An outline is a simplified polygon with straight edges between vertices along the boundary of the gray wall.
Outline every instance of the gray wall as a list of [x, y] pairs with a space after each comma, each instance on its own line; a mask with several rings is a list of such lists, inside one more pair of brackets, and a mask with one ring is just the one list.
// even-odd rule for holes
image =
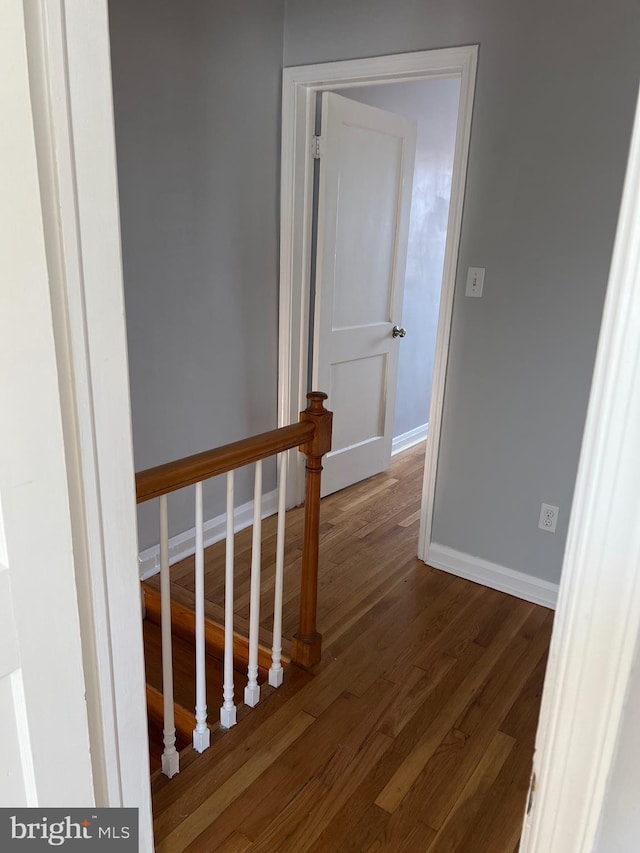
[[594, 853], [635, 853], [640, 846], [640, 748], [640, 648], [636, 647], [635, 660], [616, 746], [616, 754], [607, 784], [606, 797]]
[[[551, 581], [559, 578], [640, 70], [640, 5], [634, 0], [563, 0], [478, 2], [474, 0], [325, 0], [287, 0], [285, 7], [285, 66], [473, 43], [480, 43], [477, 85], [437, 487], [433, 538], [439, 543]], [[464, 299], [466, 267], [486, 266], [485, 293], [483, 299]], [[537, 530], [539, 506], [542, 500], [561, 506], [556, 535]]]
[[[109, 5], [133, 421], [135, 463], [138, 470], [276, 427], [280, 97], [282, 58], [283, 3], [277, 0], [110, 0]], [[193, 527], [192, 494], [172, 501], [170, 517], [171, 534]], [[140, 518], [140, 548], [157, 543], [157, 508], [144, 506]], [[205, 518], [224, 512], [223, 483], [206, 491]], [[251, 499], [251, 483], [240, 477], [238, 503]], [[265, 481], [265, 491], [276, 484], [272, 468]]]
[[409, 332], [400, 347], [396, 403], [393, 436], [399, 436], [428, 422], [438, 315], [446, 238], [460, 86], [457, 78], [382, 85], [339, 90], [341, 95], [417, 121], [417, 137], [402, 322]]

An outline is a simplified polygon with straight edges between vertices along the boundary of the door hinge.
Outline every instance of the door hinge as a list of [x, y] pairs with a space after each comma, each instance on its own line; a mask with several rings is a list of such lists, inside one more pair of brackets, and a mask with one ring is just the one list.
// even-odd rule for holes
[[314, 159], [320, 159], [321, 153], [321, 136], [314, 136], [313, 139], [312, 150]]

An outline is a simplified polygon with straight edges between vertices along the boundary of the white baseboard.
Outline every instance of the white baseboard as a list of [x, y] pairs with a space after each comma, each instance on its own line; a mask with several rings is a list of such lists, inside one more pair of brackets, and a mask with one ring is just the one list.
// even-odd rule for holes
[[427, 564], [455, 575], [531, 602], [555, 609], [558, 595], [558, 585], [502, 566], [432, 542], [428, 549]]
[[411, 430], [393, 438], [392, 443], [392, 449], [391, 454], [392, 456], [413, 446], [426, 439], [428, 434], [428, 422]]
[[[169, 561], [171, 565], [195, 553], [195, 527], [169, 538]], [[159, 544], [140, 552], [138, 559], [140, 576], [141, 580], [145, 580], [160, 572], [160, 565]], [[226, 515], [222, 514], [204, 522], [204, 545], [207, 547], [225, 538], [226, 532]], [[236, 533], [252, 524], [254, 502], [252, 500], [234, 509], [234, 529]], [[277, 513], [278, 494], [276, 489], [264, 494], [262, 498], [262, 519]]]

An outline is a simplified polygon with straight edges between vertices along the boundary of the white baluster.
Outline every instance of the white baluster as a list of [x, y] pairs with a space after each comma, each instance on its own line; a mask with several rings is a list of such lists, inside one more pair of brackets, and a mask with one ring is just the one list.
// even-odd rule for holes
[[210, 746], [210, 731], [207, 725], [206, 681], [205, 615], [204, 610], [204, 540], [202, 483], [198, 482], [195, 488], [195, 642], [196, 664], [196, 697], [195, 710], [196, 726], [193, 732], [193, 746], [195, 750], [201, 753]]
[[168, 537], [168, 523], [167, 496], [163, 495], [159, 499], [160, 523], [161, 627], [164, 719], [163, 734], [164, 749], [161, 761], [163, 773], [170, 778], [179, 772], [179, 754], [175, 748], [176, 736], [174, 713], [172, 651], [170, 580]]
[[282, 684], [284, 671], [281, 663], [282, 643], [282, 615], [283, 593], [285, 532], [287, 461], [287, 452], [282, 452], [279, 459], [278, 484], [278, 514], [275, 577], [272, 662], [269, 672], [269, 684], [277, 688]]
[[236, 724], [236, 706], [234, 702], [234, 689], [233, 646], [234, 642], [233, 629], [234, 607], [234, 470], [227, 473], [226, 535], [225, 592], [225, 629], [224, 654], [223, 704], [220, 710], [220, 725], [224, 728], [230, 728]]
[[258, 668], [258, 647], [261, 570], [261, 509], [262, 487], [262, 461], [260, 460], [256, 464], [255, 473], [254, 506], [250, 595], [249, 657], [248, 668], [248, 682], [244, 691], [244, 703], [254, 708], [259, 702], [260, 694], [260, 687], [257, 682]]

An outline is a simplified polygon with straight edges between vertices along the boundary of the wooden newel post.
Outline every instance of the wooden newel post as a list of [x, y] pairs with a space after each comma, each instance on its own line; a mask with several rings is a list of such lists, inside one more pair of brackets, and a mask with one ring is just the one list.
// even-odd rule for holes
[[331, 448], [332, 424], [333, 414], [324, 408], [323, 402], [328, 398], [324, 392], [311, 392], [306, 395], [309, 402], [307, 409], [300, 413], [300, 421], [312, 422], [315, 426], [315, 432], [311, 441], [300, 446], [299, 450], [306, 455], [306, 478], [303, 550], [301, 565], [300, 619], [298, 630], [292, 639], [291, 650], [292, 661], [301, 667], [309, 668], [318, 663], [321, 657], [321, 635], [316, 628], [319, 543], [319, 528], [322, 458]]

